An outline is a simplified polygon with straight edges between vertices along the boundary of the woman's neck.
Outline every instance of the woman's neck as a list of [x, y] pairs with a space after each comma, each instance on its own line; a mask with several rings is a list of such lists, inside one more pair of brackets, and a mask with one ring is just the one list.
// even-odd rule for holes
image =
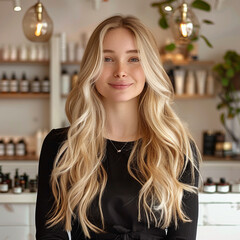
[[138, 125], [139, 118], [138, 113], [138, 105], [137, 101], [129, 101], [131, 102], [111, 103], [106, 103], [105, 101], [104, 105], [106, 113], [106, 122], [105, 137], [112, 140], [119, 141], [134, 141], [141, 137], [140, 136]]

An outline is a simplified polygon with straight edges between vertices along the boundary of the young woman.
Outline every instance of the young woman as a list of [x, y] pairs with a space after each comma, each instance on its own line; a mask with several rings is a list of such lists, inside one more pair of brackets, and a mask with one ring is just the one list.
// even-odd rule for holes
[[156, 44], [152, 35], [149, 31], [138, 19], [131, 17], [114, 16], [103, 21], [94, 31], [87, 46], [81, 66], [78, 82], [67, 98], [66, 113], [70, 122], [70, 128], [52, 130], [44, 141], [40, 158], [39, 169], [39, 185], [36, 212], [36, 236], [37, 240], [54, 239], [95, 239], [178, 240], [194, 240], [196, 236], [198, 209], [198, 198], [197, 194], [198, 178], [198, 160], [200, 155], [191, 136], [174, 112], [171, 107], [174, 94], [172, 86], [161, 64]]

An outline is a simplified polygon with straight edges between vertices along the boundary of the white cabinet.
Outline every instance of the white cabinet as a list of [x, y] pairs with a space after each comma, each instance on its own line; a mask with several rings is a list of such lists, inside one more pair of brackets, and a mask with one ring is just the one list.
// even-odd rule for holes
[[35, 212], [35, 203], [1, 203], [0, 206], [0, 211], [1, 215], [0, 220], [0, 240], [34, 240], [35, 238], [35, 222], [34, 218]]
[[228, 193], [230, 194], [199, 194], [199, 214], [198, 229], [197, 240], [211, 240], [215, 239], [220, 240], [224, 240], [228, 239], [235, 240], [240, 240], [240, 194]]

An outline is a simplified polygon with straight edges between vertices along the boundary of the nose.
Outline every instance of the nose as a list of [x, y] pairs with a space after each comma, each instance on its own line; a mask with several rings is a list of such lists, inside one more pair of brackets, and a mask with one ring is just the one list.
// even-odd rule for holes
[[118, 63], [118, 65], [117, 65], [113, 75], [115, 78], [122, 78], [127, 77], [127, 75], [126, 68], [125, 68], [123, 63]]

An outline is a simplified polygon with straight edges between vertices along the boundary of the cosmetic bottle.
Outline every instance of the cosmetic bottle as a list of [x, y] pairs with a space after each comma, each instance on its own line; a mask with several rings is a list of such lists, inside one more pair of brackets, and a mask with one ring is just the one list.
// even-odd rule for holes
[[212, 178], [207, 178], [207, 181], [204, 183], [203, 190], [205, 193], [215, 193], [216, 191], [216, 185], [213, 181]]
[[70, 76], [66, 70], [63, 70], [61, 76], [61, 82], [62, 86], [61, 91], [62, 91], [62, 95], [67, 95], [69, 93], [70, 89]]
[[20, 185], [21, 189], [22, 187], [22, 192], [26, 191], [25, 190], [25, 180], [23, 175], [21, 175], [19, 179]]
[[195, 81], [196, 83], [194, 73], [192, 70], [189, 70], [187, 74], [186, 81], [186, 94], [190, 95], [194, 95], [195, 93]]
[[43, 80], [41, 84], [41, 92], [45, 93], [49, 93], [50, 91], [50, 82], [48, 77], [46, 76]]
[[32, 192], [37, 192], [37, 180], [35, 179], [30, 179], [29, 186], [29, 191]]
[[2, 180], [0, 184], [0, 193], [7, 193], [9, 191], [8, 184], [6, 180], [6, 175], [3, 174]]
[[31, 83], [31, 92], [34, 93], [40, 93], [40, 81], [38, 77], [35, 77], [33, 81]]
[[6, 155], [9, 156], [14, 156], [15, 154], [15, 145], [12, 139], [11, 139], [7, 142], [6, 147]]
[[12, 180], [10, 176], [10, 173], [6, 173], [6, 179], [7, 177], [6, 181], [7, 179], [8, 189], [11, 190], [12, 188]]
[[174, 72], [175, 86], [175, 90], [177, 95], [182, 95], [184, 93], [185, 77], [185, 70], [183, 69], [175, 69]]
[[1, 138], [0, 141], [0, 156], [4, 156], [5, 154], [5, 144], [3, 140]]
[[220, 181], [217, 185], [217, 192], [222, 193], [228, 193], [230, 190], [230, 184], [226, 182], [225, 178], [220, 178]]
[[14, 182], [14, 187], [19, 186], [20, 186], [20, 180], [18, 171], [18, 167], [15, 171]]
[[203, 155], [207, 155], [211, 156], [214, 155], [215, 147], [215, 135], [212, 131], [208, 130], [209, 131], [204, 131], [203, 134]]
[[19, 87], [18, 84], [18, 79], [17, 81], [15, 73], [13, 73], [10, 81], [10, 92], [18, 92]]
[[26, 74], [24, 73], [23, 72], [22, 77], [20, 83], [20, 92], [26, 93], [29, 92], [29, 82], [26, 78]]
[[240, 180], [234, 183], [232, 183], [231, 188], [231, 192], [238, 193], [240, 193]]
[[25, 189], [29, 189], [29, 177], [25, 172], [23, 175], [25, 182]]
[[20, 139], [16, 144], [16, 156], [22, 156], [26, 155], [26, 141], [25, 143], [24, 139]]
[[5, 73], [3, 73], [2, 78], [0, 84], [1, 82], [0, 87], [0, 92], [9, 92], [10, 88], [9, 90], [9, 82]]
[[2, 170], [2, 166], [0, 166], [0, 184], [2, 182], [3, 176]]

